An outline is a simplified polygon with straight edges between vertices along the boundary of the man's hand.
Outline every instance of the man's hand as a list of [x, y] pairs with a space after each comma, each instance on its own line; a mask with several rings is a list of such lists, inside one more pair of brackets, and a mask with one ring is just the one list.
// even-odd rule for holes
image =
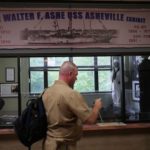
[[95, 108], [98, 110], [100, 110], [103, 106], [101, 98], [98, 98], [95, 100], [94, 107]]

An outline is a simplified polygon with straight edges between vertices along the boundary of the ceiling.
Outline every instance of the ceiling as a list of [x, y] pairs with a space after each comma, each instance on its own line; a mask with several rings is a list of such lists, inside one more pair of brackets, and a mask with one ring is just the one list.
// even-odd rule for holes
[[86, 4], [84, 3], [92, 5], [92, 4], [96, 5], [95, 4], [106, 5], [104, 4], [112, 5], [116, 7], [121, 4], [121, 5], [126, 6], [123, 4], [125, 4], [129, 5], [128, 4], [132, 5], [133, 3], [134, 7], [138, 6], [136, 7], [142, 7], [144, 4], [144, 7], [146, 7], [150, 8], [150, 0], [0, 0], [1, 5], [2, 7], [6, 5], [12, 6], [15, 5], [15, 7], [18, 3], [18, 5], [22, 4], [21, 5], [27, 4], [28, 5], [33, 4], [37, 5], [46, 4], [70, 4], [68, 5], [73, 4], [84, 4], [82, 5]]
[[[150, 0], [45, 0], [43, 1], [52, 2], [72, 2], [79, 1], [83, 2], [81, 1], [94, 2], [92, 1], [97, 2], [95, 1], [100, 2], [107, 2], [105, 1], [114, 2], [145, 2], [143, 1], [147, 2], [145, 1], [150, 1]], [[24, 1], [24, 2], [27, 0], [0, 0], [1, 1], [6, 2], [4, 1], [11, 2], [20, 2]], [[31, 0], [29, 1], [35, 2], [42, 1], [40, 0]]]

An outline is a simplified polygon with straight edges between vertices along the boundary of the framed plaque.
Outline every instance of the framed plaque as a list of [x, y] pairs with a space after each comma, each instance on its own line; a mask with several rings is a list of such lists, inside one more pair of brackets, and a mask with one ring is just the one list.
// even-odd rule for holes
[[13, 67], [9, 67], [5, 69], [5, 74], [6, 72], [5, 78], [6, 76], [6, 82], [15, 82], [15, 68]]

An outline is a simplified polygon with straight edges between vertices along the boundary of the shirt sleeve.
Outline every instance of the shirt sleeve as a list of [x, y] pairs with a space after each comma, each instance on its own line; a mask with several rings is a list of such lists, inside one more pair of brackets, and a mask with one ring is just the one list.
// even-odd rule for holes
[[86, 103], [84, 98], [83, 97], [79, 92], [75, 91], [70, 95], [71, 97], [69, 102], [69, 106], [72, 112], [83, 122], [86, 120], [87, 120], [87, 119], [90, 115], [92, 113], [90, 108], [88, 107], [87, 103]]

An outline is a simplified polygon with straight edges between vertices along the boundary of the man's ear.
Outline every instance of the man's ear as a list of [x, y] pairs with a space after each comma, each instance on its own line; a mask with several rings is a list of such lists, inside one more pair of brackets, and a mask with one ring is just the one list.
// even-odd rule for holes
[[69, 76], [71, 76], [73, 72], [71, 70], [69, 73]]

